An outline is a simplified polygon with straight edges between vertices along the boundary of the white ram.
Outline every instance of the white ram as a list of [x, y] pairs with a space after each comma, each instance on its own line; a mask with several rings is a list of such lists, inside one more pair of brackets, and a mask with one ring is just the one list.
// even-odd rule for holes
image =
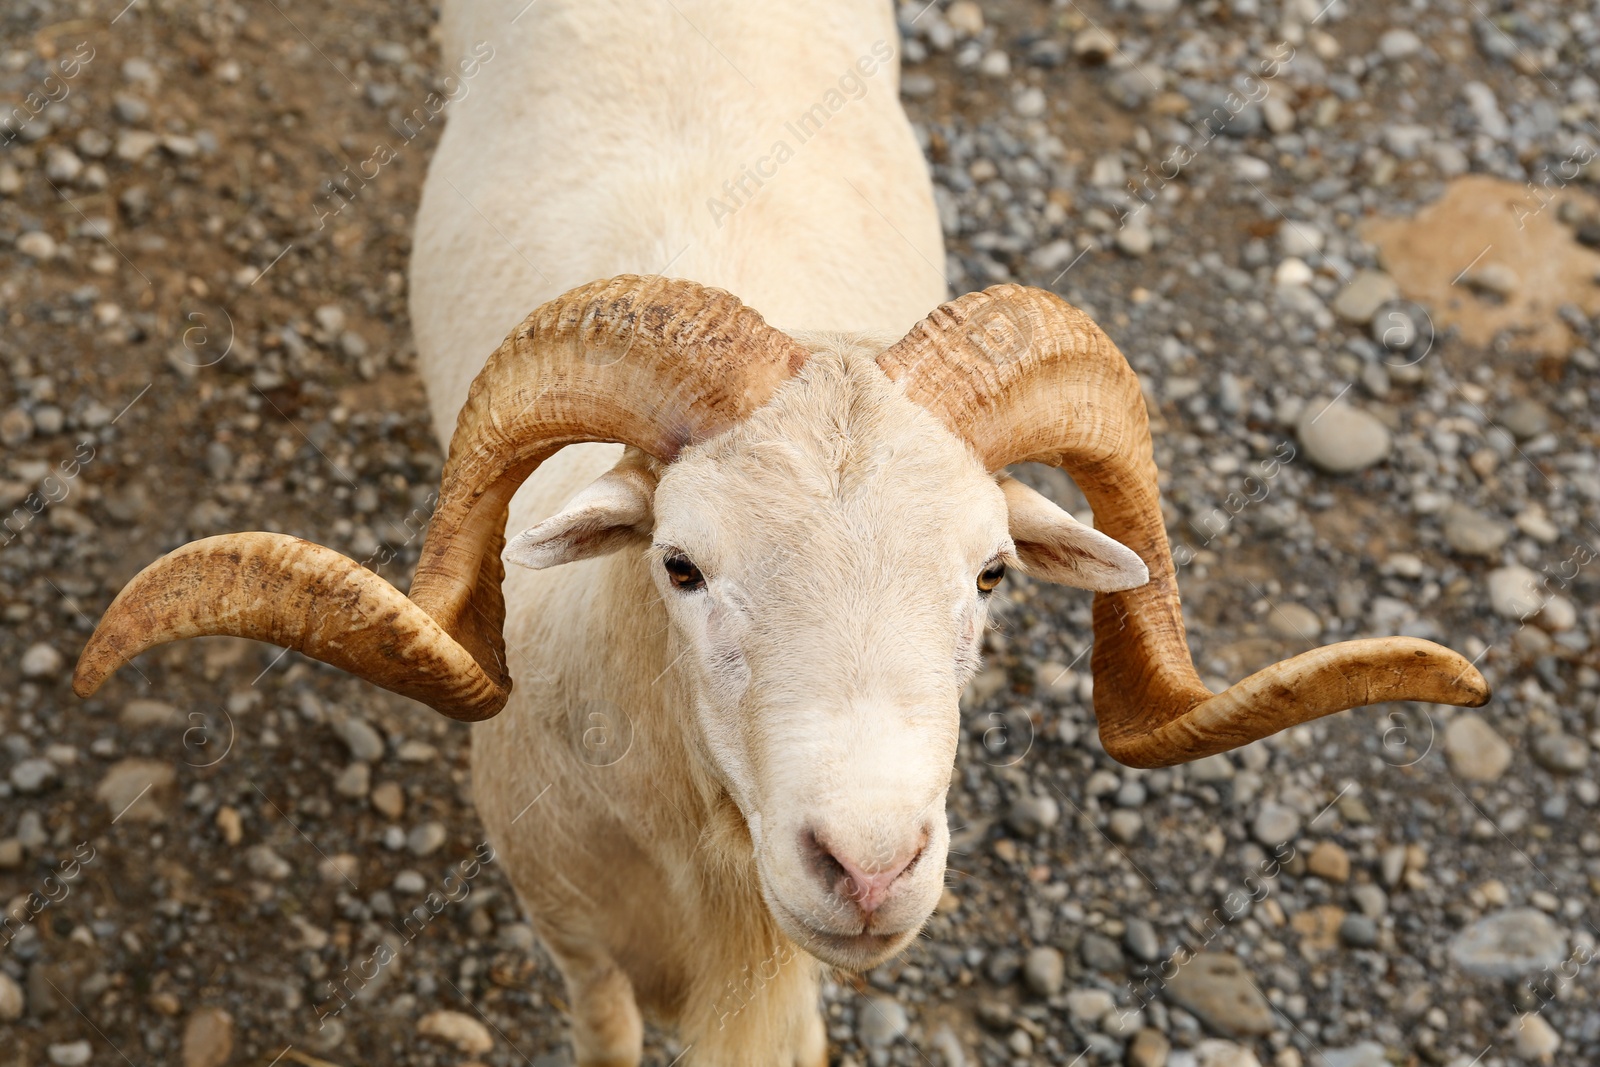
[[[452, 109], [419, 209], [411, 282], [413, 321], [435, 426], [451, 453], [410, 599], [336, 552], [277, 534], [236, 534], [189, 544], [149, 567], [118, 596], [79, 663], [82, 694], [143, 648], [196, 633], [235, 633], [293, 647], [472, 721], [476, 803], [519, 896], [568, 983], [579, 1064], [638, 1064], [643, 1011], [677, 1027], [694, 1064], [825, 1064], [817, 962], [867, 968], [905, 946], [940, 896], [948, 836], [943, 806], [959, 737], [958, 692], [976, 665], [988, 594], [1008, 567], [1096, 591], [1095, 700], [1107, 751], [1146, 767], [1199, 758], [1331, 711], [1393, 698], [1481, 704], [1485, 683], [1459, 656], [1421, 640], [1361, 641], [1305, 653], [1212, 696], [1199, 682], [1187, 652], [1139, 384], [1113, 345], [1083, 315], [1042, 291], [1004, 286], [942, 306], [944, 254], [928, 174], [898, 99], [897, 34], [888, 3], [501, 0], [445, 4], [446, 56], [489, 42], [496, 56]], [[1063, 466], [1089, 495], [1101, 534], [997, 471], [1026, 459]]]

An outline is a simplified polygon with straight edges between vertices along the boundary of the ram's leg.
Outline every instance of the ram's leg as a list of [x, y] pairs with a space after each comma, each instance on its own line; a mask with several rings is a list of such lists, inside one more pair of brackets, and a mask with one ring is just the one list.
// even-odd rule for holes
[[820, 1010], [813, 1008], [806, 1020], [794, 1061], [795, 1067], [827, 1067], [828, 1063], [827, 1040], [824, 1020]]
[[827, 1065], [826, 1034], [819, 1008], [819, 978], [817, 961], [789, 945], [761, 966], [750, 968], [701, 999], [702, 1006], [683, 1021], [679, 1033], [685, 1044], [684, 1067], [822, 1067]]
[[642, 1020], [629, 978], [607, 955], [578, 960], [570, 957], [556, 959], [565, 977], [571, 1004], [574, 1050], [577, 1067], [639, 1067], [642, 1056]]

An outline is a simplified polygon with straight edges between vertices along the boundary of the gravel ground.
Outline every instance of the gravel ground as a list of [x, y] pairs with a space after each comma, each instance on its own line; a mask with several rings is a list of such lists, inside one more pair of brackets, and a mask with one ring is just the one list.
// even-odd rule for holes
[[[1497, 693], [1479, 712], [1393, 705], [1326, 720], [1185, 768], [1141, 773], [1114, 765], [1096, 744], [1087, 675], [1088, 597], [1017, 582], [968, 698], [949, 893], [918, 946], [893, 965], [829, 983], [826, 1008], [838, 1064], [1126, 1063], [1143, 1067], [1585, 1064], [1600, 1062], [1600, 794], [1590, 749], [1600, 745], [1600, 383], [1599, 6], [1555, 3], [1152, 0], [937, 2], [904, 6], [905, 98], [936, 175], [954, 292], [1009, 279], [1051, 287], [1098, 317], [1145, 378], [1195, 659], [1215, 687], [1319, 642], [1396, 633], [1438, 638], [1476, 659]], [[414, 563], [440, 465], [412, 367], [403, 288], [412, 209], [440, 115], [371, 176], [349, 177], [438, 78], [427, 10], [372, 1], [100, 5], [32, 0], [0, 9], [0, 317], [0, 745], [0, 1064], [566, 1064], [561, 989], [492, 863], [425, 923], [403, 918], [475, 855], [464, 728], [309, 661], [249, 642], [213, 639], [149, 653], [87, 703], [69, 693], [70, 665], [97, 616], [136, 568], [187, 539], [237, 529], [288, 530], [362, 558], [402, 585]], [[380, 943], [395, 957], [348, 1005], [328, 998], [329, 983], [367, 970]], [[1052, 470], [1033, 478], [1070, 504], [1076, 489]], [[669, 1063], [678, 1047], [654, 1034], [648, 1061]]]

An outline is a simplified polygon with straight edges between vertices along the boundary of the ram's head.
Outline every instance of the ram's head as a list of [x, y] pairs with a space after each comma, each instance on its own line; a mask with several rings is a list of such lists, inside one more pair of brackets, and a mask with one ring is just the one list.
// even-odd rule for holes
[[[631, 446], [620, 465], [505, 550], [511, 561], [542, 568], [631, 546], [650, 561], [694, 707], [684, 711], [700, 752], [748, 825], [757, 872], [774, 917], [802, 946], [841, 966], [869, 966], [911, 939], [939, 897], [948, 839], [943, 806], [958, 735], [957, 695], [975, 662], [988, 594], [1008, 566], [1095, 591], [1094, 695], [1102, 743], [1115, 759], [1141, 768], [1175, 764], [1235, 748], [1295, 724], [1356, 706], [1401, 699], [1479, 706], [1489, 696], [1482, 676], [1456, 653], [1407, 637], [1352, 641], [1300, 654], [1212, 695], [1199, 680], [1188, 652], [1139, 382], [1115, 346], [1082, 314], [1044, 291], [1004, 285], [945, 304], [871, 363], [816, 344], [817, 356], [727, 294], [687, 282], [623, 277], [582, 287], [536, 310], [486, 363], [458, 419], [436, 509], [409, 597], [343, 555], [292, 537], [262, 533], [217, 536], [182, 547], [141, 572], [115, 600], [80, 659], [74, 688], [86, 696], [127, 659], [167, 640], [224, 633], [286, 645], [468, 722], [494, 716], [508, 700], [501, 556], [509, 500], [540, 463], [565, 445], [600, 440]], [[998, 472], [1024, 460], [1049, 463], [1071, 474], [1092, 504], [1097, 532]]]

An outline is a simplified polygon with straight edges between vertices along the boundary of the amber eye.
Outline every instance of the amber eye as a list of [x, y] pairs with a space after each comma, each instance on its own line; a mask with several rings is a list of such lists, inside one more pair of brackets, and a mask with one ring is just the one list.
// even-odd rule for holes
[[996, 559], [988, 564], [980, 573], [977, 579], [977, 586], [981, 594], [988, 595], [1001, 583], [1006, 573], [1006, 564], [1001, 560]]
[[690, 592], [705, 588], [705, 579], [698, 567], [682, 553], [674, 552], [663, 557], [663, 565], [674, 587], [685, 592]]

